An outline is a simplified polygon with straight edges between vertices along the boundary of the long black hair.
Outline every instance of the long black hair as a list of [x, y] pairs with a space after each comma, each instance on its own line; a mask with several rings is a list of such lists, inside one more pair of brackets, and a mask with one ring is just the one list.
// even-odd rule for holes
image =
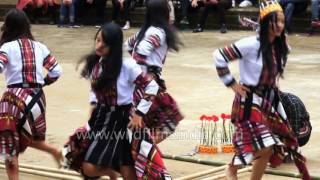
[[277, 24], [278, 19], [277, 14], [277, 12], [272, 12], [261, 20], [260, 21], [260, 46], [258, 55], [262, 54], [263, 65], [266, 65], [270, 75], [272, 74], [273, 54], [272, 50], [274, 45], [274, 47], [275, 55], [277, 63], [277, 69], [281, 76], [282, 76], [285, 65], [286, 65], [288, 52], [288, 46], [286, 42], [286, 36], [284, 30], [281, 35], [281, 36], [275, 38], [274, 42], [270, 42], [269, 37], [269, 26], [270, 22], [272, 25], [272, 29], [275, 29], [274, 24]]
[[84, 62], [85, 64], [81, 72], [81, 76], [85, 78], [89, 78], [95, 65], [101, 60], [102, 66], [102, 71], [98, 78], [96, 82], [92, 84], [92, 88], [96, 91], [100, 91], [110, 89], [114, 83], [117, 79], [120, 73], [122, 65], [122, 54], [123, 34], [121, 28], [117, 24], [113, 23], [109, 23], [104, 25], [96, 32], [95, 39], [96, 39], [99, 32], [101, 31], [102, 39], [105, 45], [109, 50], [107, 57], [102, 57], [98, 56], [95, 52], [93, 52], [87, 55], [78, 62], [79, 64]]
[[168, 47], [168, 49], [172, 49], [176, 51], [180, 50], [179, 49], [179, 46], [181, 43], [176, 34], [174, 30], [170, 27], [169, 22], [169, 16], [170, 8], [168, 4], [167, 0], [148, 0], [146, 7], [147, 7], [145, 18], [144, 22], [140, 31], [138, 34], [137, 39], [137, 46], [144, 37], [145, 33], [150, 26], [153, 26], [161, 28], [165, 31], [166, 36], [166, 40]]
[[21, 10], [16, 9], [12, 9], [8, 11], [8, 12], [5, 16], [4, 24], [3, 24], [1, 28], [2, 34], [0, 41], [0, 46], [7, 42], [8, 42], [24, 37], [34, 40], [34, 38], [31, 32], [31, 27], [30, 22], [26, 14]]

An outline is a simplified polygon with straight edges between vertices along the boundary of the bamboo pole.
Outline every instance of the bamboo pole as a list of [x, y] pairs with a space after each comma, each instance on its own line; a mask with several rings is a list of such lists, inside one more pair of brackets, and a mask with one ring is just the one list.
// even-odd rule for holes
[[[280, 176], [290, 177], [297, 178], [301, 178], [301, 175], [298, 173], [289, 172], [277, 170], [266, 169], [265, 172], [265, 174], [268, 174]], [[312, 180], [320, 180], [320, 176], [312, 175], [310, 175]]]
[[200, 172], [185, 176], [180, 178], [176, 178], [176, 180], [187, 180], [196, 178], [202, 176], [209, 174], [218, 172], [224, 170], [227, 166], [228, 165], [223, 165], [225, 166], [222, 166], [208, 170]]
[[[215, 166], [221, 166], [226, 164], [226, 163], [214, 161], [197, 159], [171, 155], [163, 154], [163, 158], [186, 162], [201, 164]], [[37, 166], [24, 164], [19, 164], [21, 168], [40, 171], [53, 174], [55, 173], [60, 175], [62, 174], [66, 176], [74, 176], [79, 175], [78, 173], [70, 171], [44, 167]], [[282, 176], [288, 177], [301, 178], [300, 174], [297, 173], [274, 170], [267, 169], [264, 174], [269, 174], [273, 175]], [[320, 176], [316, 175], [310, 175], [313, 180], [320, 180]], [[5, 169], [4, 163], [0, 162], [0, 169]], [[104, 177], [101, 179], [105, 180], [109, 179], [108, 177]], [[28, 173], [26, 169], [25, 173]], [[40, 176], [42, 175], [37, 174]]]
[[[40, 166], [35, 165], [31, 165], [20, 163], [19, 164], [19, 171], [21, 168], [25, 169], [39, 171], [50, 173], [61, 174], [68, 176], [72, 176], [82, 178], [82, 175], [74, 171], [72, 171], [60, 169], [53, 168]], [[104, 176], [99, 179], [105, 180], [109, 180], [110, 178], [106, 176]], [[5, 169], [5, 165], [1, 162], [0, 163], [0, 168], [1, 168]], [[25, 172], [23, 173], [27, 173], [29, 172]]]
[[[24, 168], [20, 167], [19, 170], [19, 172], [23, 172], [24, 173], [36, 175], [46, 177], [57, 179], [70, 180], [81, 180], [81, 178], [79, 177], [74, 176], [70, 175], [61, 174], [49, 172], [42, 171], [31, 169]], [[5, 169], [5, 165], [1, 164], [0, 167], [1, 169]]]
[[215, 161], [206, 160], [196, 159], [189, 157], [176, 156], [174, 155], [162, 154], [162, 157], [165, 159], [170, 159], [174, 160], [187, 162], [201, 164], [215, 166], [219, 166], [226, 165], [226, 163]]
[[220, 174], [212, 176], [213, 177], [204, 178], [200, 180], [212, 180], [213, 179], [214, 180], [224, 178], [226, 176], [225, 173], [220, 173]]
[[[227, 177], [226, 176], [226, 175], [225, 173], [221, 173], [221, 174], [216, 175], [206, 178], [200, 180], [215, 180], [223, 178]], [[243, 168], [239, 170], [238, 170], [237, 174], [245, 173], [246, 172], [250, 172], [252, 170], [252, 166], [244, 168]]]
[[[162, 154], [162, 157], [165, 159], [178, 160], [176, 161], [188, 162], [192, 163], [208, 165], [213, 166], [219, 166], [227, 164], [222, 162], [216, 161], [207, 160], [195, 159], [196, 158], [178, 156], [174, 155]], [[290, 177], [301, 178], [301, 176], [296, 173], [288, 172], [277, 170], [271, 170], [267, 169], [265, 172], [265, 174], [277, 175], [278, 176]], [[318, 175], [310, 175], [313, 180], [320, 180], [320, 176]]]
[[[24, 168], [43, 171], [54, 173], [65, 174], [65, 175], [78, 176], [80, 177], [81, 175], [78, 173], [74, 171], [67, 170], [54, 168], [41, 166], [25, 164], [21, 163], [19, 163], [19, 167]], [[0, 164], [4, 164], [2, 163], [0, 163]]]

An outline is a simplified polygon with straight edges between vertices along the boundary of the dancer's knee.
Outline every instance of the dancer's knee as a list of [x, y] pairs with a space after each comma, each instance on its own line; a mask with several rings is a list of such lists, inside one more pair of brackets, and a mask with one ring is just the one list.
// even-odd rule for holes
[[131, 166], [122, 166], [120, 170], [121, 172], [121, 174], [124, 180], [136, 180], [136, 176], [134, 168]]
[[84, 162], [83, 165], [83, 173], [85, 176], [92, 177], [96, 176], [97, 167], [94, 165], [90, 163]]

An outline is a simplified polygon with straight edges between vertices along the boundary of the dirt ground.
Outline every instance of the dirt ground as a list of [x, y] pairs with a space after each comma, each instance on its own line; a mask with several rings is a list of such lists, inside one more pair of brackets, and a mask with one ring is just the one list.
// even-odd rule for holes
[[[205, 114], [210, 115], [214, 114], [229, 113], [234, 94], [231, 90], [226, 88], [219, 80], [213, 64], [212, 53], [215, 48], [222, 47], [243, 37], [256, 34], [249, 31], [231, 31], [224, 35], [214, 31], [209, 31], [196, 34], [181, 31], [180, 36], [184, 44], [179, 53], [169, 53], [164, 70], [163, 76], [167, 83], [168, 90], [177, 101], [185, 117], [178, 128], [176, 134], [159, 145], [164, 154], [185, 155], [193, 151], [199, 141], [200, 115]], [[63, 67], [63, 74], [56, 84], [44, 88], [47, 99], [47, 141], [58, 147], [62, 147], [71, 133], [78, 127], [84, 124], [88, 117], [88, 92], [89, 84], [86, 80], [79, 78], [79, 72], [75, 71], [76, 63], [80, 57], [92, 50], [94, 43], [93, 38], [97, 29], [90, 27], [84, 27], [77, 29], [69, 29], [46, 25], [35, 25], [32, 30], [36, 39], [46, 44], [57, 58]], [[310, 114], [313, 127], [312, 135], [308, 144], [302, 148], [302, 153], [307, 156], [309, 169], [312, 175], [320, 175], [319, 167], [320, 161], [320, 150], [318, 138], [320, 138], [320, 98], [319, 94], [320, 86], [320, 57], [319, 48], [320, 36], [307, 37], [303, 34], [294, 34], [289, 36], [289, 42], [292, 48], [285, 74], [285, 78], [281, 80], [281, 89], [299, 96], [304, 102]], [[167, 167], [174, 177], [178, 177], [208, 169], [209, 166], [178, 162], [170, 160], [166, 160]], [[48, 155], [30, 148], [20, 156], [20, 162], [30, 164], [54, 167], [54, 162]], [[215, 155], [194, 155], [195, 158], [218, 161], [228, 163], [232, 156], [224, 153]], [[294, 165], [286, 164], [277, 169], [296, 172]], [[238, 78], [238, 63], [233, 63], [230, 67], [234, 75]], [[3, 76], [0, 77], [0, 93], [4, 91], [5, 85]], [[125, 32], [125, 39], [138, 30], [133, 29]], [[0, 171], [0, 180], [4, 177], [3, 171]], [[265, 179], [270, 179], [275, 177], [265, 175]]]

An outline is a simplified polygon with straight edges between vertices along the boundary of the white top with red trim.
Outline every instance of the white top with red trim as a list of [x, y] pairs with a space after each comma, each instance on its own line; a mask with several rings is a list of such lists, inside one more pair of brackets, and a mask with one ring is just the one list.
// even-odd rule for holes
[[150, 27], [149, 27], [145, 33], [144, 38], [137, 45], [136, 40], [138, 33], [127, 40], [126, 44], [128, 51], [132, 52], [132, 57], [140, 64], [145, 64], [149, 66], [156, 66], [162, 68], [165, 62], [166, 57], [168, 49], [168, 48], [166, 40], [166, 34], [164, 30], [161, 28], [152, 26]]
[[[228, 67], [229, 62], [235, 61], [235, 60], [239, 59], [240, 83], [248, 85], [254, 86], [258, 85], [262, 71], [263, 67], [262, 59], [262, 55], [258, 56], [259, 49], [260, 45], [260, 42], [257, 36], [249, 36], [251, 37], [246, 37], [230, 45], [223, 48], [218, 49], [213, 52], [213, 56], [215, 65], [218, 71], [219, 76], [223, 83], [228, 86], [232, 84], [235, 80]], [[219, 74], [219, 70], [221, 71]]]
[[[144, 93], [150, 95], [156, 95], [158, 91], [159, 87], [157, 83], [153, 80], [148, 80], [148, 78], [144, 76], [141, 69], [132, 58], [128, 59], [124, 59], [122, 64], [121, 71], [117, 79], [115, 90], [115, 92], [103, 93], [100, 95], [96, 94], [95, 92], [91, 90], [89, 95], [89, 99], [90, 103], [96, 102], [97, 103], [105, 103], [108, 105], [127, 105], [132, 103], [133, 99], [133, 93], [136, 86], [140, 86], [144, 87]], [[152, 104], [152, 102], [148, 100], [142, 99], [138, 105], [137, 109], [144, 114], [148, 112], [149, 109]], [[102, 71], [101, 66], [95, 66], [100, 69], [96, 69], [93, 70], [91, 79], [99, 75]], [[105, 97], [109, 94], [107, 98]], [[103, 101], [105, 102], [98, 102]]]
[[[0, 72], [4, 72], [5, 77], [7, 85], [13, 84], [24, 83], [34, 83], [43, 84], [45, 83], [45, 79], [50, 82], [49, 84], [54, 81], [62, 74], [62, 70], [55, 57], [51, 56], [50, 52], [46, 46], [42, 43], [25, 38], [20, 39], [5, 43], [0, 47]], [[49, 71], [46, 77], [44, 77], [43, 72], [43, 67]]]

